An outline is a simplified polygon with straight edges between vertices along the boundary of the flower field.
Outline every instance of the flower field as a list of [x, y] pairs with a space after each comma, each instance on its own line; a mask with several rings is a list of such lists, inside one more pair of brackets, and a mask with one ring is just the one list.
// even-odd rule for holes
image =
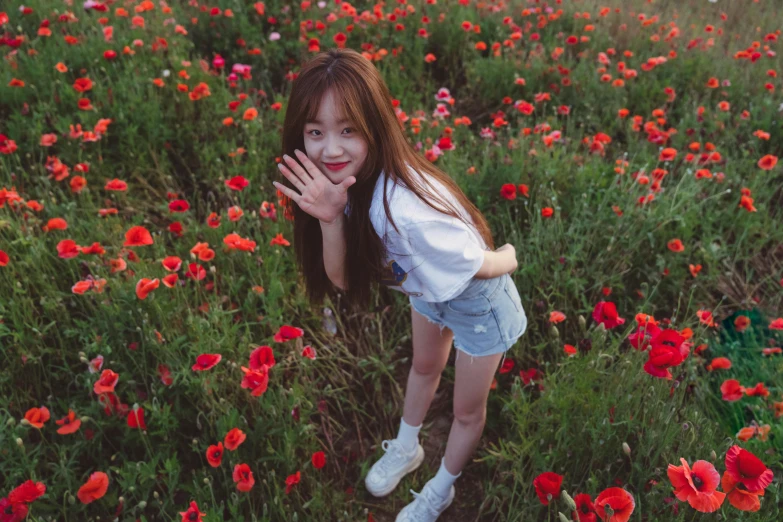
[[0, 435], [0, 521], [391, 521], [439, 466], [452, 420], [453, 353], [421, 432], [426, 461], [386, 498], [375, 498], [364, 489], [364, 477], [398, 427], [412, 352], [408, 298], [381, 286], [367, 310], [346, 309], [336, 291], [322, 303], [308, 302], [295, 262], [290, 218], [272, 181], [280, 181], [281, 134], [289, 89], [303, 61], [331, 47], [351, 47], [372, 61], [387, 81], [400, 125], [420, 153], [452, 176], [488, 219], [497, 244], [513, 243], [520, 263], [513, 275], [530, 322], [500, 368], [492, 385], [483, 440], [457, 483], [455, 501], [439, 521], [775, 521], [783, 519], [783, 167], [783, 5], [773, 0], [520, 0], [399, 0], [395, 2], [200, 0], [31, 0], [0, 3]]

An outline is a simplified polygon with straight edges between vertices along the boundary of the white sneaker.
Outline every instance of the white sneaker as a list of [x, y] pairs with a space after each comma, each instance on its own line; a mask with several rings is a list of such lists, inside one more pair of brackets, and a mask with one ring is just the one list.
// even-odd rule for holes
[[404, 508], [398, 515], [395, 522], [435, 522], [443, 511], [450, 506], [455, 497], [455, 487], [452, 485], [450, 489], [448, 498], [441, 498], [430, 486], [430, 482], [427, 482], [420, 493], [410, 490], [416, 499]]
[[421, 444], [417, 444], [415, 450], [406, 450], [397, 439], [382, 441], [382, 447], [385, 453], [372, 467], [366, 477], [365, 484], [368, 491], [376, 497], [382, 497], [392, 492], [406, 474], [417, 469], [424, 460], [424, 451]]

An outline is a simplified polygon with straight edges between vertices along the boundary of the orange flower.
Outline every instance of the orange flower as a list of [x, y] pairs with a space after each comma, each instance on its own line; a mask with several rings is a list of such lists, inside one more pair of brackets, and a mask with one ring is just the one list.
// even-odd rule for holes
[[136, 294], [138, 298], [142, 300], [146, 299], [149, 293], [153, 290], [159, 287], [160, 282], [158, 278], [151, 280], [147, 278], [142, 278], [137, 282], [136, 289]]
[[88, 504], [103, 497], [108, 489], [109, 479], [106, 473], [98, 471], [91, 474], [87, 482], [78, 489], [77, 496], [83, 504]]
[[746, 441], [750, 440], [753, 436], [757, 436], [762, 441], [767, 441], [768, 434], [771, 429], [770, 425], [766, 424], [767, 425], [760, 426], [756, 425], [748, 427], [743, 428], [738, 432], [736, 436], [739, 440]]
[[733, 366], [731, 362], [728, 358], [722, 357], [717, 357], [712, 360], [707, 366], [707, 371], [713, 371], [719, 369], [729, 369]]
[[677, 150], [673, 148], [664, 148], [660, 153], [659, 157], [659, 161], [672, 161], [676, 156]]
[[43, 427], [44, 423], [50, 419], [50, 414], [49, 410], [45, 407], [35, 407], [28, 410], [25, 414], [24, 418], [28, 423], [34, 427], [39, 429]]
[[66, 434], [71, 434], [77, 431], [81, 424], [81, 420], [77, 418], [73, 410], [69, 409], [69, 413], [64, 417], [56, 421], [56, 425], [62, 426], [57, 429], [57, 433], [65, 435]]
[[560, 323], [566, 319], [566, 315], [559, 311], [552, 311], [549, 317], [549, 321], [554, 324]]
[[123, 246], [144, 246], [153, 244], [153, 240], [149, 231], [145, 228], [141, 226], [134, 226], [126, 232]]
[[95, 382], [93, 390], [96, 394], [113, 393], [119, 378], [118, 374], [109, 369], [103, 370], [99, 379]]
[[778, 159], [776, 156], [768, 154], [764, 156], [758, 161], [757, 165], [762, 169], [766, 170], [770, 170], [776, 166]]
[[671, 239], [667, 244], [667, 246], [671, 251], [676, 252], [680, 252], [684, 251], [685, 248], [680, 239]]
[[241, 429], [237, 428], [232, 428], [226, 435], [224, 439], [225, 447], [227, 449], [230, 451], [236, 450], [239, 445], [243, 443], [246, 439], [246, 435]]

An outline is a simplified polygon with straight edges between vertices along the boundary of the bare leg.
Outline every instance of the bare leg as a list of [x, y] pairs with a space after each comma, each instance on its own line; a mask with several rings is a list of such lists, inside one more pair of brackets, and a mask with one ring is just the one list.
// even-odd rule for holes
[[445, 453], [445, 463], [447, 471], [453, 475], [459, 474], [470, 459], [480, 440], [486, 422], [486, 404], [493, 378], [503, 354], [499, 353], [494, 355], [474, 357], [462, 352], [455, 362], [456, 371], [454, 389], [454, 419], [449, 436]]
[[439, 384], [442, 372], [447, 363], [453, 339], [453, 332], [445, 326], [442, 331], [439, 326], [431, 323], [423, 316], [411, 308], [412, 316], [413, 360], [407, 383], [403, 413], [403, 418], [408, 425], [415, 426], [422, 424]]

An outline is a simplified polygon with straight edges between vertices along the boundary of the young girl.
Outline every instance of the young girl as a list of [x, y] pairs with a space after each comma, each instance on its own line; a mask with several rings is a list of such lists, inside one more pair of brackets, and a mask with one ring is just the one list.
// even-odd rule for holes
[[337, 287], [343, 290], [350, 305], [367, 306], [372, 284], [378, 281], [409, 296], [412, 320], [413, 362], [408, 378], [402, 419], [396, 439], [382, 441], [384, 455], [374, 464], [365, 479], [366, 490], [377, 497], [389, 494], [406, 474], [418, 468], [425, 455], [417, 437], [453, 345], [457, 348], [453, 407], [454, 419], [438, 472], [418, 493], [412, 490], [415, 499], [400, 512], [396, 521], [434, 521], [455, 499], [455, 483], [478, 444], [485, 424], [487, 399], [493, 377], [506, 352], [526, 330], [527, 318], [510, 274], [517, 266], [515, 248], [508, 244], [496, 250], [486, 220], [449, 176], [420, 156], [403, 131], [406, 115], [398, 110], [379, 72], [367, 57], [349, 49], [334, 49], [316, 55], [301, 68], [293, 83], [282, 135], [283, 161], [277, 166], [289, 184], [273, 183], [283, 196], [286, 217], [294, 222], [294, 246], [310, 299], [317, 302]]

